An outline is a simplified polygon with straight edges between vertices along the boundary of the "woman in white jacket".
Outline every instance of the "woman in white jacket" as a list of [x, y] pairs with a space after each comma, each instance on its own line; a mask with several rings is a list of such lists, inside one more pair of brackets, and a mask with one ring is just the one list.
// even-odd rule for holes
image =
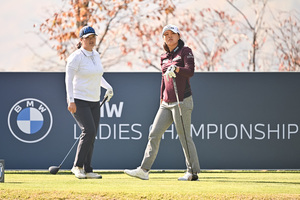
[[71, 170], [75, 177], [80, 178], [102, 178], [100, 174], [93, 173], [93, 169], [91, 165], [91, 161], [94, 147], [95, 138], [99, 126], [100, 116], [100, 96], [101, 86], [107, 90], [104, 99], [106, 96], [108, 102], [113, 95], [113, 90], [110, 84], [106, 82], [103, 76], [103, 69], [99, 53], [93, 49], [96, 44], [96, 38], [97, 34], [93, 28], [89, 26], [86, 26], [81, 29], [79, 34], [80, 38], [80, 41], [77, 46], [79, 48], [69, 56], [67, 60], [65, 81], [66, 83], [66, 88], [68, 109], [73, 116], [81, 130], [82, 131], [78, 145], [73, 167]]

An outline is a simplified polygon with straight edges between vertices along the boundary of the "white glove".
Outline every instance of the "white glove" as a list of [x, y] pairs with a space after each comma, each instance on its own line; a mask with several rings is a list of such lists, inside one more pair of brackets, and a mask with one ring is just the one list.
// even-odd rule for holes
[[167, 81], [169, 81], [169, 78], [175, 78], [176, 76], [175, 72], [176, 66], [175, 65], [171, 65], [171, 67], [170, 65], [164, 75], [165, 77], [166, 75]]
[[104, 100], [107, 96], [107, 98], [106, 102], [110, 102], [109, 101], [112, 97], [114, 95], [112, 87], [111, 89], [107, 89], [105, 95], [104, 96]]

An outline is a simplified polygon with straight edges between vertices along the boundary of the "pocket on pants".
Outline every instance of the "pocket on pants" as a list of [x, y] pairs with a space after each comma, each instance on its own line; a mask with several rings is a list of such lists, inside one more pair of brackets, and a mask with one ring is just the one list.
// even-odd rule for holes
[[186, 98], [183, 100], [183, 105], [185, 108], [185, 109], [189, 110], [193, 110], [193, 100], [192, 96], [190, 96]]

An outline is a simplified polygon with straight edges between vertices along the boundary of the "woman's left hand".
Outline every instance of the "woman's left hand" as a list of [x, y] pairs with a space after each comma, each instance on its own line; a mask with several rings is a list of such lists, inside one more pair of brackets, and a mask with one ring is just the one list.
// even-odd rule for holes
[[111, 89], [107, 89], [105, 94], [104, 97], [105, 99], [107, 96], [107, 102], [109, 102], [109, 101], [112, 97], [114, 95], [112, 87]]
[[168, 81], [169, 79], [170, 78], [176, 78], [176, 73], [175, 75], [176, 67], [175, 65], [171, 65], [171, 67], [170, 65], [164, 75], [164, 77], [165, 75]]

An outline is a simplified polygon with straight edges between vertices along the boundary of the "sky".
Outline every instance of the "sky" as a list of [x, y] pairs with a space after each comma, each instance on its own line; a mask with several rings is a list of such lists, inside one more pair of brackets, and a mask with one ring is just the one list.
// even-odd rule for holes
[[[65, 63], [61, 61], [50, 48], [41, 48], [42, 41], [34, 32], [38, 28], [34, 28], [34, 24], [39, 24], [56, 11], [62, 8], [63, 0], [26, 0], [22, 1], [18, 0], [10, 0], [8, 1], [2, 1], [0, 9], [0, 23], [3, 27], [0, 33], [0, 40], [1, 44], [0, 51], [0, 72], [31, 71], [41, 71], [43, 67], [39, 62], [39, 59], [34, 52], [38, 52], [40, 56], [43, 55], [46, 59], [50, 58], [55, 62]], [[296, 8], [300, 8], [300, 0], [269, 0], [269, 5], [273, 8], [288, 11]], [[216, 8], [219, 9], [228, 6], [225, 0], [193, 0], [197, 6]], [[240, 9], [247, 9], [246, 0], [237, 0]], [[186, 0], [186, 6], [192, 9], [196, 6], [188, 4], [189, 0]], [[123, 71], [134, 70], [136, 69], [127, 69], [125, 65]], [[120, 67], [116, 70], [120, 71]], [[113, 67], [111, 70], [114, 71]]]
[[49, 10], [53, 11], [58, 9], [62, 7], [62, 0], [26, 0], [22, 1], [16, 0], [11, 0], [9, 1], [2, 1], [0, 9], [0, 24], [2, 24], [2, 30], [0, 33], [0, 41], [1, 45], [0, 54], [0, 71], [38, 71], [39, 66], [37, 64], [37, 60], [31, 50], [27, 46], [39, 52], [48, 51], [49, 49], [46, 50], [39, 48], [41, 42], [42, 42], [34, 32], [35, 31], [34, 24], [38, 24], [51, 15], [49, 15]]

